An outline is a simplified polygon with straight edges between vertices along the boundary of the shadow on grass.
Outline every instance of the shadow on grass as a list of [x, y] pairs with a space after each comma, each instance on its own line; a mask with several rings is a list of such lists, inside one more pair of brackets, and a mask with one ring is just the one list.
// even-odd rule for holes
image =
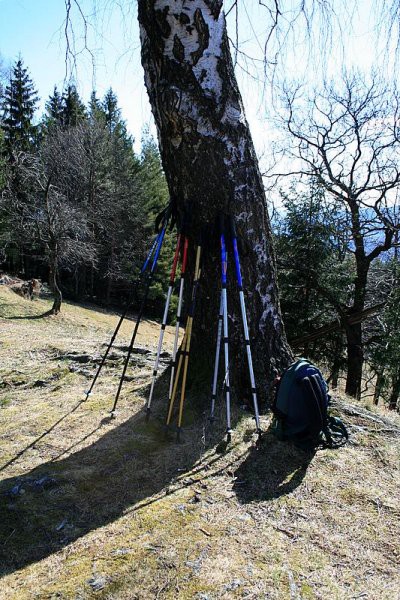
[[260, 445], [251, 448], [249, 454], [236, 471], [234, 489], [240, 503], [260, 502], [273, 499], [289, 493], [300, 485], [315, 454], [315, 451], [304, 451], [287, 442], [279, 442], [269, 430], [264, 435]]
[[[57, 457], [44, 463], [21, 476], [4, 479], [0, 484], [0, 575], [4, 575], [41, 560], [91, 531], [103, 526], [127, 513], [152, 503], [156, 494], [168, 495], [168, 486], [194, 467], [196, 473], [201, 473], [205, 465], [198, 462], [205, 447], [201, 429], [198, 425], [200, 418], [187, 408], [185, 428], [182, 443], [177, 446], [173, 430], [170, 436], [170, 441], [166, 440], [164, 424], [165, 401], [158, 401], [153, 408], [152, 418], [146, 424], [145, 411], [141, 410], [122, 424], [115, 425], [115, 421], [106, 419], [94, 430], [60, 452]], [[69, 454], [82, 441], [86, 440], [101, 427], [105, 429], [102, 436], [89, 446]], [[164, 382], [158, 388], [157, 398], [165, 398], [166, 382], [164, 377]], [[18, 454], [30, 451], [43, 435]], [[217, 454], [210, 461], [217, 462]], [[77, 409], [75, 404], [69, 414]], [[129, 402], [129, 397], [124, 397], [125, 402]], [[55, 428], [55, 423], [48, 431]]]
[[[0, 468], [0, 473], [8, 468], [17, 461], [22, 456], [26, 453], [31, 449], [35, 448], [38, 443], [47, 436], [72, 414], [83, 404], [84, 400], [80, 400], [68, 411], [63, 415], [56, 421], [46, 430], [41, 434], [35, 438], [32, 442], [25, 447], [14, 455], [10, 460], [3, 464]], [[62, 452], [62, 454], [69, 452], [72, 448], [81, 443], [101, 427], [101, 423], [97, 428], [67, 449]]]
[[[200, 410], [194, 411], [190, 399], [185, 410], [185, 426], [181, 445], [176, 445], [174, 430], [166, 440], [164, 424], [166, 407], [165, 400], [169, 377], [165, 372], [157, 384], [155, 397], [159, 399], [154, 404], [151, 418], [147, 424], [144, 410], [140, 410], [125, 422], [116, 425], [114, 420], [104, 419], [91, 431], [80, 436], [76, 431], [76, 440], [61, 450], [57, 456], [20, 476], [6, 478], [0, 484], [0, 575], [4, 575], [46, 558], [89, 532], [151, 504], [157, 499], [192, 483], [192, 477], [207, 479], [230, 467], [235, 468], [237, 457], [229, 465], [230, 456], [224, 458], [225, 444], [220, 442], [207, 457], [207, 461], [199, 460], [206, 449], [204, 429]], [[244, 503], [272, 499], [291, 491], [300, 484], [313, 456], [276, 441], [268, 431], [259, 448], [245, 448], [245, 460], [236, 471], [235, 491], [240, 502]], [[32, 449], [63, 420], [80, 406], [80, 401], [45, 432], [7, 463], [9, 468], [16, 459]], [[100, 431], [104, 433], [90, 445], [80, 450], [75, 448]], [[214, 430], [213, 440], [222, 440], [219, 431]], [[185, 474], [190, 471], [189, 483], [185, 483]], [[207, 448], [214, 446], [209, 435]], [[125, 395], [124, 402], [129, 403], [129, 395]], [[5, 465], [0, 470], [4, 476]]]
[[38, 320], [46, 317], [51, 316], [55, 313], [50, 309], [50, 310], [46, 311], [43, 313], [36, 315], [20, 315], [7, 317], [8, 320]]

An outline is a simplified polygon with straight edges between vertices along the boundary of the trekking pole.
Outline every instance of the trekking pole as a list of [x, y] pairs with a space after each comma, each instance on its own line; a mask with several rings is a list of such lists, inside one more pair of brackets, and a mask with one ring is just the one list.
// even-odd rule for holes
[[181, 390], [181, 394], [178, 418], [177, 439], [178, 443], [180, 441], [180, 437], [182, 422], [184, 399], [185, 401], [186, 385], [188, 368], [190, 352], [190, 348], [194, 315], [196, 297], [201, 274], [201, 268], [200, 264], [201, 256], [201, 244], [197, 248], [195, 270], [193, 285], [192, 301], [188, 312], [187, 333], [187, 339], [185, 351], [183, 377]]
[[146, 419], [148, 419], [150, 415], [151, 405], [155, 383], [158, 371], [159, 361], [162, 347], [163, 339], [167, 321], [170, 302], [175, 279], [176, 269], [179, 257], [181, 246], [182, 237], [179, 233], [178, 238], [170, 275], [168, 292], [166, 298], [164, 312], [159, 337], [157, 352], [153, 370], [153, 376], [149, 396], [146, 409]]
[[86, 397], [84, 401], [86, 401], [91, 393], [103, 367], [106, 359], [111, 348], [112, 347], [124, 319], [125, 319], [129, 309], [132, 304], [134, 297], [136, 288], [141, 279], [141, 278], [147, 269], [150, 261], [161, 235], [161, 231], [155, 238], [148, 254], [141, 268], [139, 276], [135, 281], [133, 289], [123, 313], [121, 315], [115, 330], [105, 352], [92, 382], [88, 391], [86, 391]]
[[183, 375], [178, 420], [178, 424], [177, 439], [180, 440], [180, 436], [183, 412], [189, 356], [193, 321], [196, 297], [201, 271], [200, 265], [201, 255], [201, 245], [198, 245], [196, 253], [196, 259], [192, 293], [191, 304], [189, 308], [185, 333], [179, 353], [179, 358], [171, 395], [169, 401], [169, 405], [166, 423], [168, 429], [171, 419], [177, 391], [180, 374], [183, 364]]
[[168, 409], [166, 421], [166, 428], [168, 429], [171, 420], [177, 389], [180, 374], [183, 360], [184, 353], [186, 348], [187, 338], [187, 333], [186, 330], [182, 341], [180, 350], [178, 351], [179, 357], [175, 377], [173, 382], [173, 386], [171, 395], [169, 399]]
[[257, 434], [260, 438], [262, 432], [260, 427], [259, 412], [256, 387], [254, 373], [251, 349], [245, 302], [239, 254], [238, 249], [236, 229], [235, 223], [232, 215], [230, 218], [231, 232], [235, 264], [236, 275], [239, 292], [239, 296], [246, 349], [248, 366], [251, 386], [251, 391], [252, 395]]
[[225, 228], [223, 214], [220, 218], [221, 265], [222, 298], [223, 306], [223, 336], [225, 365], [225, 374], [226, 412], [227, 428], [226, 430], [228, 443], [231, 439], [231, 415], [230, 392], [229, 354], [228, 321], [227, 292], [227, 256], [225, 238]]
[[217, 393], [217, 385], [219, 366], [220, 354], [221, 340], [222, 336], [223, 314], [223, 300], [222, 289], [220, 303], [218, 320], [217, 337], [215, 357], [214, 368], [213, 380], [212, 385], [211, 408], [210, 413], [210, 421], [213, 422], [215, 418], [214, 414], [215, 412], [215, 405]]
[[157, 264], [168, 223], [168, 215], [163, 222], [163, 226], [160, 234], [154, 255], [152, 265], [149, 273], [143, 298], [137, 317], [135, 326], [130, 343], [124, 365], [118, 388], [115, 398], [112, 410], [110, 411], [112, 416], [114, 415], [124, 380], [130, 357], [132, 352], [133, 346], [144, 310], [150, 287]]
[[179, 330], [181, 322], [182, 317], [181, 313], [182, 309], [184, 286], [186, 275], [187, 258], [188, 250], [188, 238], [184, 237], [181, 271], [180, 286], [177, 311], [175, 333], [173, 351], [171, 363], [171, 373], [169, 391], [168, 397], [170, 402], [172, 394], [173, 387], [177, 353], [179, 334]]

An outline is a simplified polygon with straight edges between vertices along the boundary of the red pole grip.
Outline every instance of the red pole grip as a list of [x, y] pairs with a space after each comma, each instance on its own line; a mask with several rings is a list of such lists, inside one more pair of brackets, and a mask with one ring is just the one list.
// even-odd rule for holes
[[188, 239], [186, 236], [184, 239], [183, 255], [182, 259], [181, 276], [185, 274], [187, 264], [188, 246]]
[[176, 270], [179, 257], [180, 250], [181, 244], [181, 235], [179, 234], [178, 236], [176, 248], [172, 265], [170, 277], [170, 285], [173, 285], [175, 278]]

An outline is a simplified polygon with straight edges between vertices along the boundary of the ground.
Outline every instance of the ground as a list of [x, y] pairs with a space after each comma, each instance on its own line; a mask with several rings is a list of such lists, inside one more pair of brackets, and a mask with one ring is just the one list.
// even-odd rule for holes
[[[144, 410], [160, 326], [154, 321], [143, 322], [115, 419], [108, 418], [122, 365], [122, 347], [128, 343], [133, 323], [127, 320], [112, 356], [87, 403], [82, 401], [119, 315], [68, 303], [57, 317], [40, 317], [50, 306], [46, 299], [29, 302], [0, 285], [0, 504], [0, 598], [15, 599], [218, 599], [366, 599], [393, 600], [400, 597], [399, 465], [400, 421], [386, 412], [350, 406], [338, 400], [337, 409], [349, 426], [352, 441], [345, 447], [308, 454], [276, 440], [268, 431], [270, 416], [261, 416], [265, 439], [257, 448], [252, 416], [237, 408], [232, 443], [227, 448], [223, 441], [223, 422], [210, 430], [207, 418], [193, 405], [203, 403], [209, 391], [191, 388], [184, 415], [183, 443], [176, 444], [173, 430], [166, 438], [164, 427], [166, 383], [161, 376], [151, 418], [147, 424]], [[166, 329], [166, 350], [171, 351], [172, 329]]]

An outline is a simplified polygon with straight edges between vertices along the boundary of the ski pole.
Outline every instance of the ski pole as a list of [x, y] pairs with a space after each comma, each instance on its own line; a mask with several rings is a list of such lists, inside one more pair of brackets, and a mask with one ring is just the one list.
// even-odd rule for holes
[[227, 256], [225, 238], [225, 233], [224, 218], [221, 214], [220, 223], [221, 228], [220, 232], [221, 252], [221, 274], [222, 290], [223, 312], [223, 339], [225, 363], [225, 374], [226, 412], [227, 428], [226, 430], [228, 443], [231, 438], [231, 415], [230, 392], [229, 352], [228, 323], [227, 289]]
[[201, 272], [200, 266], [201, 252], [201, 246], [199, 245], [196, 252], [196, 258], [194, 278], [193, 283], [191, 304], [188, 313], [187, 322], [181, 348], [179, 352], [179, 357], [178, 364], [173, 384], [172, 392], [169, 401], [169, 405], [166, 423], [167, 428], [170, 424], [174, 405], [182, 366], [184, 370], [181, 392], [178, 421], [178, 440], [179, 442], [183, 411], [187, 374], [193, 320], [194, 314], [196, 296]]
[[86, 397], [84, 401], [86, 401], [91, 393], [103, 367], [106, 359], [119, 331], [120, 328], [126, 316], [134, 298], [136, 288], [147, 268], [161, 235], [161, 231], [155, 238], [148, 254], [141, 268], [139, 276], [134, 283], [134, 286], [130, 297], [124, 311], [121, 315], [115, 330], [105, 352], [89, 389], [86, 393]]
[[245, 302], [239, 254], [238, 249], [236, 229], [235, 223], [232, 215], [230, 218], [231, 231], [235, 264], [236, 275], [239, 292], [241, 311], [246, 349], [251, 388], [256, 426], [257, 432], [260, 437], [261, 434], [258, 404], [256, 387], [254, 373], [252, 357], [250, 341]]
[[184, 286], [186, 275], [187, 258], [188, 250], [188, 238], [185, 236], [183, 245], [182, 264], [181, 269], [180, 288], [179, 292], [177, 312], [173, 351], [171, 362], [171, 373], [169, 391], [168, 397], [170, 402], [172, 394], [173, 387], [177, 353], [179, 334], [179, 330], [182, 318], [181, 314], [183, 298]]
[[213, 380], [212, 385], [211, 408], [210, 415], [210, 421], [214, 421], [215, 405], [217, 393], [217, 385], [219, 366], [220, 354], [221, 340], [222, 336], [223, 314], [223, 296], [221, 290], [221, 296], [220, 303], [218, 320], [217, 337], [215, 357], [214, 368]]
[[146, 409], [146, 417], [148, 418], [150, 414], [151, 406], [155, 383], [158, 371], [159, 361], [162, 347], [163, 339], [167, 321], [170, 302], [175, 279], [176, 270], [180, 252], [182, 236], [179, 233], [170, 275], [169, 286], [166, 298], [164, 312], [159, 337], [157, 352], [153, 370], [153, 376], [149, 396]]
[[148, 277], [144, 295], [137, 317], [135, 326], [130, 343], [124, 365], [118, 388], [110, 415], [114, 415], [124, 380], [130, 357], [132, 352], [133, 346], [144, 310], [150, 287], [157, 264], [159, 256], [164, 239], [165, 234], [168, 223], [168, 216], [164, 222], [164, 223], [159, 237], [152, 264]]

